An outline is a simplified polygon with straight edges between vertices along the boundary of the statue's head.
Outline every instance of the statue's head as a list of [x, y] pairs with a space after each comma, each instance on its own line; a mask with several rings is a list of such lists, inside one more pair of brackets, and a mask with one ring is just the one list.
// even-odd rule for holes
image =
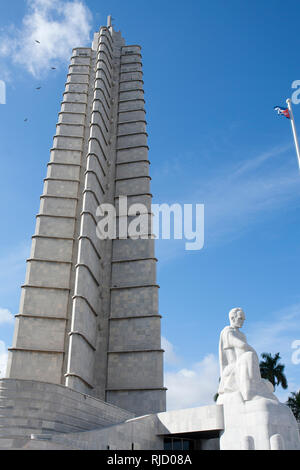
[[230, 325], [233, 327], [237, 328], [241, 328], [242, 327], [245, 320], [245, 314], [242, 308], [234, 308], [230, 310], [229, 315]]

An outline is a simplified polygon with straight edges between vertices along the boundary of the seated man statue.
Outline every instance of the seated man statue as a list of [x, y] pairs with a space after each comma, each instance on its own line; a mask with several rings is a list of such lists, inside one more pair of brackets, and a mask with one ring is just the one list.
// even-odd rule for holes
[[243, 401], [247, 401], [262, 397], [278, 401], [273, 393], [273, 385], [267, 380], [261, 378], [258, 356], [253, 348], [248, 344], [245, 336], [240, 330], [245, 320], [245, 316], [244, 311], [240, 308], [233, 308], [229, 313], [230, 326], [225, 327], [222, 331], [220, 336], [219, 349], [220, 371], [221, 375], [218, 393], [219, 395], [217, 403], [222, 405], [224, 398], [224, 394], [239, 392]]
[[273, 384], [261, 377], [258, 357], [254, 349], [249, 345], [245, 336], [240, 330], [245, 320], [245, 314], [241, 308], [234, 308], [229, 313], [230, 326], [225, 327], [221, 332], [219, 345], [220, 375], [217, 404], [223, 406], [224, 428], [220, 436], [220, 450], [251, 450], [288, 449], [293, 450], [300, 449], [300, 440], [297, 422], [290, 409], [278, 400], [273, 393]]

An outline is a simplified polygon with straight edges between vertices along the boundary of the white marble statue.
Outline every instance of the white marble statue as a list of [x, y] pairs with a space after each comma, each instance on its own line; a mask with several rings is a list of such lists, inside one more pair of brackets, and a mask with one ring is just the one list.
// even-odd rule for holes
[[224, 429], [220, 436], [220, 450], [256, 450], [281, 449], [300, 450], [300, 439], [297, 423], [290, 409], [278, 400], [273, 393], [273, 384], [261, 377], [258, 357], [254, 349], [249, 345], [245, 336], [240, 330], [245, 320], [244, 311], [240, 308], [234, 308], [229, 313], [230, 325], [224, 328], [220, 335], [219, 349], [220, 371], [220, 382], [219, 386], [217, 404], [223, 407]]
[[267, 380], [261, 378], [258, 356], [254, 349], [248, 344], [246, 337], [240, 330], [245, 320], [245, 316], [244, 311], [240, 308], [234, 308], [229, 313], [230, 326], [226, 326], [221, 332], [219, 346], [219, 354], [221, 378], [218, 392], [220, 397], [219, 404], [222, 400], [222, 394], [236, 392], [240, 392], [241, 398], [245, 401], [261, 397], [272, 399], [278, 401], [273, 392], [273, 385]]

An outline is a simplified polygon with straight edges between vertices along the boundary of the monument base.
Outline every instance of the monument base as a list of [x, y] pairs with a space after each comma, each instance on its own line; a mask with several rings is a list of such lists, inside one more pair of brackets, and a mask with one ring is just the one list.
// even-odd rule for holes
[[239, 392], [234, 392], [228, 394], [220, 395], [217, 403], [223, 405], [224, 415], [224, 430], [221, 434], [220, 439], [220, 450], [300, 450], [300, 442], [298, 425], [291, 411], [286, 405], [274, 400], [262, 397], [248, 401], [243, 401]]
[[205, 450], [219, 449], [219, 433], [223, 428], [223, 407], [218, 405], [206, 406], [192, 409], [163, 412], [136, 417], [132, 413], [105, 402], [73, 390], [65, 386], [29, 380], [5, 379], [0, 379], [0, 450], [132, 450], [164, 450], [166, 438], [169, 444], [173, 441], [184, 443], [193, 441], [193, 448]]
[[9, 379], [0, 379], [0, 449], [23, 449], [31, 440], [32, 436], [37, 435], [46, 440], [51, 436], [58, 434], [88, 431], [95, 428], [99, 429], [123, 422], [134, 417], [134, 414], [110, 404], [61, 385], [29, 380]]
[[[299, 434], [296, 421], [288, 407], [275, 401], [264, 398], [243, 403], [240, 394], [231, 394], [218, 398], [224, 403], [196, 408], [162, 412], [136, 417], [131, 413], [118, 407], [73, 390], [65, 386], [29, 380], [0, 379], [0, 449], [49, 450], [65, 449], [90, 450], [157, 450], [170, 449], [170, 442], [192, 442], [192, 448], [199, 450], [256, 449], [300, 449]], [[220, 448], [219, 437], [221, 433]]]

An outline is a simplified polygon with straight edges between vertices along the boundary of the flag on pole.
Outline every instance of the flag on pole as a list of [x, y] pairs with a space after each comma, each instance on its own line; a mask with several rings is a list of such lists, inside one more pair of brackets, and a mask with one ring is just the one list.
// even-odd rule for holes
[[278, 115], [282, 115], [289, 119], [290, 119], [290, 113], [288, 108], [284, 108], [279, 106], [275, 106], [274, 109], [274, 110], [278, 112], [277, 113]]
[[290, 98], [289, 97], [286, 101], [288, 108], [289, 115], [293, 134], [296, 152], [298, 160], [299, 170], [300, 168], [300, 152], [299, 143], [297, 135], [295, 122], [292, 107], [292, 103]]

